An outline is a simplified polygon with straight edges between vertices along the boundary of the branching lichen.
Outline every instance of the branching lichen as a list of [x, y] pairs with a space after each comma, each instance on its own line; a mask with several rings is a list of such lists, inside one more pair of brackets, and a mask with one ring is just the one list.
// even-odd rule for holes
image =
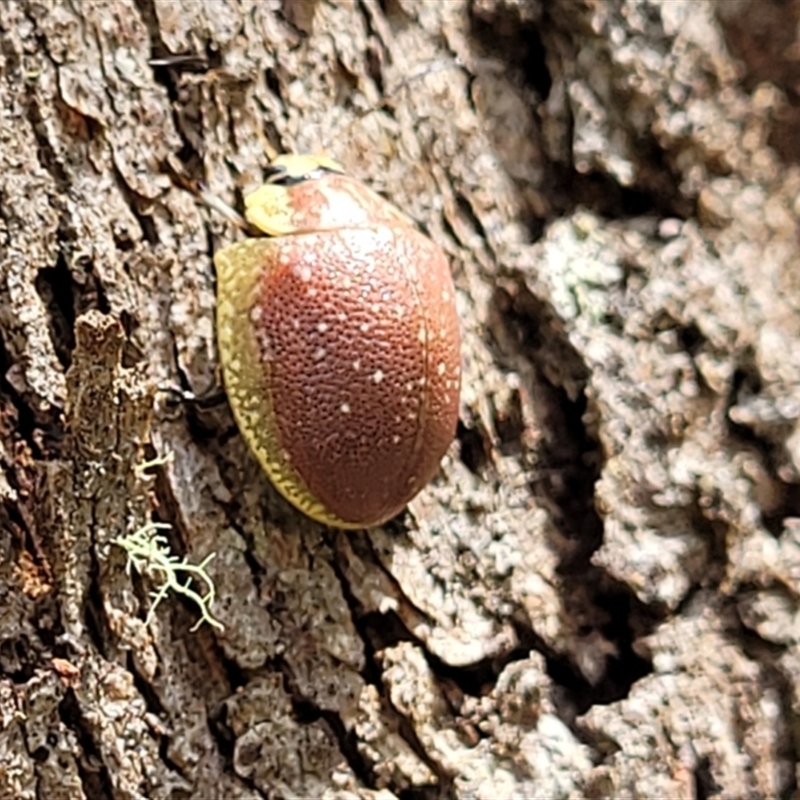
[[[125, 536], [114, 539], [114, 543], [126, 551], [127, 557], [126, 571], [130, 574], [131, 568], [159, 583], [159, 588], [151, 594], [153, 601], [145, 623], [150, 623], [159, 604], [171, 590], [181, 594], [197, 605], [201, 613], [201, 617], [191, 630], [196, 631], [204, 621], [222, 631], [223, 624], [213, 617], [209, 609], [215, 598], [215, 588], [212, 579], [205, 570], [216, 553], [211, 553], [197, 566], [171, 553], [167, 538], [157, 531], [171, 529], [170, 524], [151, 522]], [[204, 583], [206, 590], [202, 595], [192, 587], [193, 580]], [[187, 576], [184, 584], [180, 579], [181, 574]]]
[[154, 476], [148, 473], [150, 469], [171, 464], [174, 460], [174, 455], [171, 451], [163, 455], [157, 456], [153, 459], [144, 461], [138, 464], [133, 469], [138, 478], [153, 478]]

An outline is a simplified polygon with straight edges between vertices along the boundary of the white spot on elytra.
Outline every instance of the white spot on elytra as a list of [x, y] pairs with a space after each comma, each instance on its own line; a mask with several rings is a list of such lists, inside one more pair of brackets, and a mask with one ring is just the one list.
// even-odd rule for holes
[[297, 318], [293, 318], [292, 321], [292, 325], [294, 330], [299, 330], [300, 328], [300, 322]]
[[316, 361], [323, 360], [326, 356], [326, 350], [322, 347], [317, 348], [313, 354], [313, 359]]
[[263, 316], [263, 308], [259, 305], [255, 305], [251, 308], [250, 315], [250, 321], [256, 324], [260, 322]]
[[328, 324], [324, 322], [320, 322], [317, 326], [317, 330], [321, 333], [325, 333], [329, 328]]
[[361, 367], [361, 363], [360, 359], [357, 359], [352, 362], [353, 369], [356, 371], [360, 371]]
[[400, 435], [395, 434], [392, 438], [392, 442], [396, 445], [400, 443], [401, 439]]
[[420, 327], [419, 331], [418, 332], [418, 341], [421, 343], [425, 343], [427, 336], [425, 327]]
[[370, 327], [369, 323], [364, 322], [359, 326], [360, 332], [364, 333], [368, 332]]
[[350, 405], [347, 403], [343, 403], [340, 407], [340, 409], [341, 413], [345, 414], [349, 414], [351, 410]]
[[383, 372], [379, 369], [372, 374], [371, 378], [376, 384], [380, 384], [383, 380], [385, 376]]
[[445, 374], [446, 370], [446, 366], [444, 362], [439, 362], [437, 366], [437, 373], [439, 376], [443, 376]]
[[312, 278], [312, 271], [310, 266], [304, 265], [299, 271], [299, 276], [301, 280], [305, 283], [310, 282]]

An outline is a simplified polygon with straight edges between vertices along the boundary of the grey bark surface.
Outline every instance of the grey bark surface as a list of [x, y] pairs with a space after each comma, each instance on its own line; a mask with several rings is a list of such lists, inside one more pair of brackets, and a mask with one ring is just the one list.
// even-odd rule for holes
[[[800, 758], [800, 280], [798, 276], [800, 4], [775, 0], [531, 0], [41, 1], [8, 0], [0, 24], [0, 797], [27, 799], [325, 798], [797, 798]], [[458, 436], [437, 478], [398, 519], [379, 529], [343, 534], [303, 518], [274, 491], [237, 432], [228, 406], [176, 405], [165, 384], [202, 394], [221, 385], [214, 332], [214, 251], [242, 235], [173, 180], [175, 167], [233, 205], [259, 184], [270, 151], [328, 153], [418, 221], [451, 257], [462, 321], [464, 382]], [[211, 611], [225, 628], [199, 627], [197, 607], [172, 593], [148, 620], [154, 578], [128, 571], [118, 540], [152, 522], [165, 523], [171, 550], [196, 565], [208, 557], [217, 595]]]

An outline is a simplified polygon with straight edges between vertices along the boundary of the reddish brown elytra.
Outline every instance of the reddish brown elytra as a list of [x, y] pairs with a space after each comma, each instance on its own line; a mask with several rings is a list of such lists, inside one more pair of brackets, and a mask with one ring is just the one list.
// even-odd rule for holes
[[396, 208], [360, 182], [345, 175], [341, 166], [325, 157], [281, 156], [273, 161], [267, 183], [245, 199], [247, 221], [267, 236], [247, 239], [222, 249], [214, 258], [218, 273], [217, 331], [226, 388], [239, 428], [273, 483], [288, 500], [310, 517], [334, 527], [353, 528], [377, 525], [397, 514], [432, 478], [455, 433], [460, 389], [460, 338], [453, 283], [445, 254]]

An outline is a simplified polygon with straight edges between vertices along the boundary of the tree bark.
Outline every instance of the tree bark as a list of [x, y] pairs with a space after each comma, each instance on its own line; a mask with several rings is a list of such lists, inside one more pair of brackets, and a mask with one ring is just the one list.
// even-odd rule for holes
[[[258, 798], [797, 797], [800, 717], [800, 311], [797, 138], [800, 3], [771, 0], [722, 1], [326, 0], [7, 1], [0, 22], [0, 798]], [[374, 530], [346, 533], [319, 526], [290, 507], [269, 483], [238, 433], [228, 406], [176, 402], [170, 385], [200, 396], [221, 387], [214, 333], [214, 251], [243, 235], [186, 190], [193, 181], [234, 205], [259, 184], [270, 153], [325, 151], [418, 222], [451, 258], [462, 322], [464, 382], [458, 436], [436, 479], [397, 520]], [[206, 568], [217, 592], [208, 610], [225, 629], [204, 622], [193, 599], [173, 590], [152, 609], [163, 572], [132, 569], [120, 540], [156, 529], [175, 557]]]

